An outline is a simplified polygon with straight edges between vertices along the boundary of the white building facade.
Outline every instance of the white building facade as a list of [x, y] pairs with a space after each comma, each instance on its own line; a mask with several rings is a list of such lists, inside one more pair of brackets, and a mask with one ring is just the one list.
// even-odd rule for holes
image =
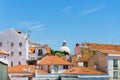
[[110, 77], [110, 80], [120, 80], [120, 54], [108, 54], [108, 73]]
[[30, 50], [29, 53], [29, 58], [28, 56], [29, 60], [37, 60], [46, 54], [46, 48], [39, 46], [37, 47], [30, 47], [29, 50]]
[[8, 60], [8, 66], [21, 65], [27, 64], [26, 63], [27, 58], [28, 60], [28, 39], [27, 34], [23, 34], [22, 32], [14, 30], [15, 29], [10, 29], [8, 30], [7, 30], [3, 32], [0, 33], [0, 49], [2, 49], [8, 52], [9, 53]]

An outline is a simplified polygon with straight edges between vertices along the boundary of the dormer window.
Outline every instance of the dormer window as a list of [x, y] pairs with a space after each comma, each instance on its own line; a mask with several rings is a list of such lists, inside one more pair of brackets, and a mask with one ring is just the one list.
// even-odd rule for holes
[[43, 54], [43, 53], [42, 49], [39, 49], [38, 52], [38, 56], [42, 56]]

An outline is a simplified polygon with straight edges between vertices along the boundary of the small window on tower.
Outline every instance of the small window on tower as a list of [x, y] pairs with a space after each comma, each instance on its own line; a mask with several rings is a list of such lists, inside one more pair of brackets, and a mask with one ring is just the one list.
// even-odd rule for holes
[[19, 42], [19, 47], [22, 47], [22, 42]]
[[2, 42], [0, 42], [0, 47], [2, 47]]
[[11, 52], [11, 56], [14, 56], [14, 52]]
[[11, 47], [15, 46], [14, 45], [13, 41], [12, 43], [11, 41]]
[[19, 53], [19, 56], [23, 55], [22, 54], [21, 50]]

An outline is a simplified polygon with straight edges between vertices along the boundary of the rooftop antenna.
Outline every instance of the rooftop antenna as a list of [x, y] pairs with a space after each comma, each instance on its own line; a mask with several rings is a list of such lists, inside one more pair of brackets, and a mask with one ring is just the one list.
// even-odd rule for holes
[[24, 32], [23, 33], [27, 34], [27, 36], [28, 38], [31, 34], [31, 30], [24, 30], [26, 29], [20, 31]]

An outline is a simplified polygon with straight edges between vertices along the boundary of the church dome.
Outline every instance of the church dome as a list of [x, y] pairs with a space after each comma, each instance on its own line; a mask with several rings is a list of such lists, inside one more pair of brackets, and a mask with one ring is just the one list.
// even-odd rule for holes
[[68, 46], [66, 46], [66, 41], [64, 39], [62, 47], [60, 49], [61, 52], [65, 52], [64, 51], [70, 54], [70, 50]]

